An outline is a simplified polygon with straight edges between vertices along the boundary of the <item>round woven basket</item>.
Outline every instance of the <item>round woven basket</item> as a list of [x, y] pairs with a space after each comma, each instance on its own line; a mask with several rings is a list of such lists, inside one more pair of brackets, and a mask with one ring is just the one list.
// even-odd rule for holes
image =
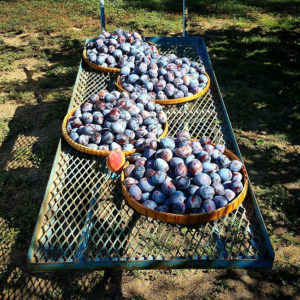
[[95, 64], [90, 61], [87, 56], [87, 52], [86, 49], [84, 49], [83, 54], [83, 58], [84, 62], [92, 68], [98, 71], [110, 73], [119, 73], [120, 71], [120, 69], [119, 68], [115, 68], [103, 67], [100, 65]]
[[[128, 204], [135, 210], [141, 214], [167, 223], [184, 225], [191, 224], [197, 224], [206, 223], [222, 217], [228, 214], [237, 208], [244, 200], [246, 196], [248, 188], [248, 176], [245, 168], [243, 164], [242, 170], [244, 187], [241, 193], [232, 201], [225, 206], [214, 211], [205, 213], [187, 214], [178, 214], [162, 212], [157, 211], [146, 207], [132, 197], [127, 190], [124, 184], [125, 176], [124, 171], [122, 171], [121, 176], [121, 185], [124, 196]], [[232, 160], [240, 160], [237, 156], [230, 151], [226, 149], [224, 153]], [[125, 168], [129, 163], [127, 162]]]
[[[179, 104], [187, 102], [192, 101], [206, 94], [210, 86], [210, 78], [208, 74], [206, 73], [204, 74], [208, 77], [208, 81], [204, 89], [200, 92], [189, 97], [180, 98], [176, 99], [160, 100], [156, 99], [155, 102], [159, 104], [166, 105]], [[120, 76], [118, 76], [116, 83], [116, 85], [121, 92], [125, 92], [129, 94], [131, 94], [125, 90], [122, 86], [122, 84]]]
[[[69, 136], [66, 128], [67, 126], [67, 122], [70, 117], [72, 117], [76, 109], [80, 107], [81, 106], [78, 106], [71, 110], [65, 117], [62, 124], [62, 133], [65, 139], [71, 146], [79, 151], [89, 154], [97, 156], [107, 156], [114, 151], [108, 150], [95, 150], [79, 144], [72, 140]], [[167, 123], [166, 121], [165, 126], [163, 133], [158, 139], [160, 139], [166, 137], [168, 133], [168, 121]], [[123, 151], [124, 155], [127, 156], [137, 151], [137, 149], [132, 149], [134, 150], [127, 151]]]

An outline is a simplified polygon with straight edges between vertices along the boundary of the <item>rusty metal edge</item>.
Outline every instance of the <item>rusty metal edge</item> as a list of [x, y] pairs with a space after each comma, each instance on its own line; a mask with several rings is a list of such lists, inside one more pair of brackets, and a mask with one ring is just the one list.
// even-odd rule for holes
[[168, 261], [160, 260], [147, 260], [125, 261], [105, 261], [91, 262], [69, 263], [59, 263], [37, 264], [29, 264], [29, 270], [32, 272], [49, 272], [56, 271], [54, 272], [79, 271], [108, 270], [127, 270], [150, 269], [199, 269], [203, 268], [208, 269], [217, 269], [228, 268], [232, 269], [251, 268], [271, 268], [274, 260], [256, 259], [238, 259], [234, 260], [226, 259], [211, 260], [205, 259], [179, 259], [177, 260], [172, 260]]

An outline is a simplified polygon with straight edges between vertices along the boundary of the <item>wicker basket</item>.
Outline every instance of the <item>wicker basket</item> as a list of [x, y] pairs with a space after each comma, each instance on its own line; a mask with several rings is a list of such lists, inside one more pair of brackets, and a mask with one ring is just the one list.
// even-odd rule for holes
[[84, 49], [83, 54], [83, 58], [84, 62], [92, 68], [98, 71], [110, 73], [119, 73], [120, 71], [120, 69], [119, 68], [115, 68], [103, 67], [100, 65], [95, 64], [90, 61], [87, 56], [87, 52], [86, 49]]
[[[127, 190], [124, 184], [125, 176], [122, 170], [121, 177], [121, 184], [123, 193], [126, 200], [129, 205], [135, 210], [141, 214], [161, 221], [173, 224], [195, 224], [206, 223], [222, 217], [228, 214], [237, 208], [244, 200], [246, 196], [248, 188], [248, 176], [244, 165], [242, 168], [244, 187], [241, 193], [231, 202], [224, 207], [218, 209], [212, 212], [205, 213], [189, 214], [177, 214], [161, 212], [148, 208], [143, 205], [132, 197]], [[230, 151], [226, 149], [224, 153], [232, 160], [240, 160], [237, 156]], [[125, 168], [128, 164], [128, 161], [125, 166]]]
[[[62, 133], [65, 139], [71, 146], [79, 151], [89, 154], [97, 156], [107, 156], [114, 151], [108, 150], [95, 150], [79, 144], [72, 140], [69, 136], [66, 129], [67, 125], [67, 122], [70, 117], [72, 117], [76, 109], [80, 107], [79, 105], [78, 107], [76, 107], [67, 114], [64, 119], [62, 125]], [[163, 133], [158, 139], [160, 139], [167, 136], [168, 132], [168, 121], [167, 123], [166, 121], [165, 126]], [[123, 151], [124, 155], [127, 156], [137, 151], [137, 149], [132, 149], [134, 150], [127, 151]]]
[[[176, 99], [160, 100], [156, 99], [155, 101], [156, 103], [164, 105], [179, 104], [187, 102], [192, 101], [206, 94], [210, 86], [210, 79], [207, 73], [204, 74], [208, 77], [208, 81], [204, 89], [200, 92], [189, 97], [180, 98]], [[123, 90], [121, 79], [119, 75], [116, 82], [116, 85], [121, 92], [127, 92], [125, 93], [131, 94], [124, 89]]]

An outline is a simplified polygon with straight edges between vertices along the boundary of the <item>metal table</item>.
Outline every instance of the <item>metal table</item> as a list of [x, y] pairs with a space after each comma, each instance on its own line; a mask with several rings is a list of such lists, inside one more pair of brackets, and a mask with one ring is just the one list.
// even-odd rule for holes
[[[272, 267], [274, 254], [265, 226], [251, 187], [243, 204], [233, 212], [222, 218], [204, 225], [192, 226], [176, 226], [160, 222], [140, 215], [127, 205], [121, 192], [119, 175], [110, 172], [105, 165], [105, 159], [85, 155], [71, 148], [64, 140], [60, 140], [50, 177], [28, 253], [29, 269], [33, 271], [116, 269], [192, 268], [249, 268]], [[204, 64], [211, 78], [211, 87], [208, 93], [195, 101], [180, 105], [165, 106], [169, 121], [169, 135], [173, 136], [180, 127], [188, 125], [192, 137], [199, 138], [205, 135], [210, 136], [215, 143], [223, 143], [241, 157], [210, 61], [203, 39], [199, 37], [174, 37], [170, 38], [148, 38], [157, 45], [161, 53], [175, 53], [180, 56], [187, 56]], [[114, 82], [117, 76], [94, 71], [82, 63], [79, 69], [69, 110], [87, 100], [89, 95], [102, 89], [115, 89]]]

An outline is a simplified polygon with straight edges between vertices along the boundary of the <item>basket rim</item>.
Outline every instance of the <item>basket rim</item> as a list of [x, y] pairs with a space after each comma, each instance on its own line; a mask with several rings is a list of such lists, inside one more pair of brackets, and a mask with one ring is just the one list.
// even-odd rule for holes
[[[129, 165], [129, 162], [127, 161], [121, 173], [121, 183], [122, 191], [128, 205], [132, 207], [136, 211], [141, 214], [167, 223], [183, 225], [202, 224], [206, 223], [225, 216], [235, 210], [244, 200], [246, 196], [248, 189], [249, 181], [247, 172], [245, 167], [243, 163], [242, 169], [244, 185], [243, 189], [240, 193], [234, 200], [230, 202], [225, 206], [217, 209], [211, 212], [200, 213], [178, 214], [162, 212], [157, 211], [146, 207], [140, 202], [134, 199], [129, 193], [127, 189], [124, 184], [125, 179], [124, 168]], [[225, 154], [232, 159], [240, 160], [234, 153], [227, 149], [225, 149], [224, 154]], [[146, 215], [137, 209], [150, 212], [150, 214], [156, 217]], [[214, 142], [210, 144], [215, 145]], [[193, 140], [199, 140], [197, 139], [190, 139]]]
[[[209, 76], [207, 72], [203, 73], [207, 76], [208, 80], [208, 81], [204, 89], [198, 93], [193, 95], [189, 97], [180, 98], [176, 99], [163, 100], [155, 99], [154, 101], [159, 104], [166, 105], [179, 104], [192, 101], [196, 99], [201, 97], [207, 93], [209, 89], [211, 81]], [[125, 92], [129, 94], [131, 94], [123, 88], [120, 75], [119, 74], [116, 81], [116, 85], [121, 92]]]
[[[81, 107], [81, 105], [79, 105], [74, 108], [68, 113], [66, 114], [62, 123], [62, 132], [63, 136], [70, 146], [81, 152], [97, 156], [102, 156], [106, 157], [107, 156], [111, 153], [115, 151], [111, 150], [95, 150], [79, 144], [72, 140], [69, 136], [67, 130], [67, 122], [69, 118], [73, 116], [75, 110]], [[168, 121], [166, 121], [162, 135], [156, 139], [160, 139], [166, 137], [168, 133]], [[121, 151], [123, 152], [125, 156], [127, 156], [136, 152], [140, 149], [135, 149], [128, 151]]]
[[98, 71], [110, 73], [119, 73], [120, 71], [120, 69], [118, 68], [114, 68], [104, 67], [100, 65], [95, 64], [88, 59], [87, 54], [86, 47], [83, 51], [83, 53], [82, 57], [85, 63], [91, 67], [92, 68]]

